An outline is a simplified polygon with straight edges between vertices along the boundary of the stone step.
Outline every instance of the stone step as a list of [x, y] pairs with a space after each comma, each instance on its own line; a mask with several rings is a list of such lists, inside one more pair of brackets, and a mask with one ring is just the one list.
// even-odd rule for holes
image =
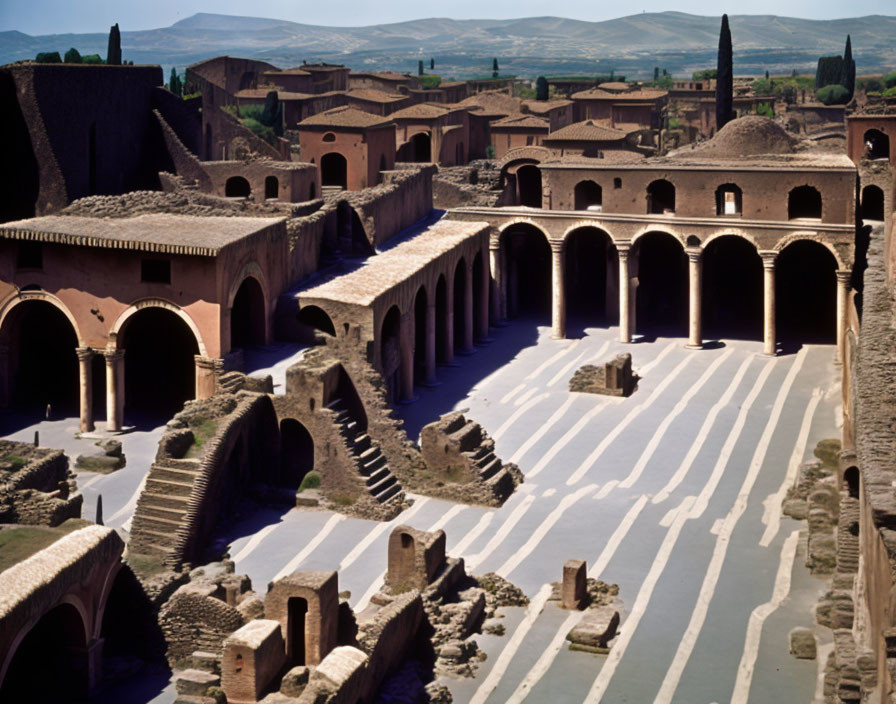
[[181, 509], [185, 511], [188, 507], [190, 496], [180, 496], [164, 494], [159, 494], [146, 490], [142, 492], [138, 501], [138, 507], [147, 506], [155, 506], [174, 509]]
[[199, 473], [198, 468], [197, 470], [174, 468], [157, 465], [153, 466], [151, 477], [153, 479], [178, 482], [191, 485]]
[[353, 447], [355, 454], [363, 456], [365, 452], [372, 448], [372, 442], [370, 436], [366, 434], [362, 434], [355, 437]]
[[192, 491], [193, 487], [193, 482], [187, 482], [152, 478], [148, 476], [145, 489], [153, 493], [185, 497], [188, 497]]
[[458, 443], [461, 451], [473, 451], [480, 443], [482, 438], [480, 426], [476, 422], [469, 421], [462, 427], [448, 436], [453, 440]]
[[493, 476], [502, 468], [502, 464], [499, 459], [495, 458], [489, 465], [481, 470], [480, 475], [480, 479], [487, 480]]
[[488, 452], [479, 457], [474, 464], [480, 469], [482, 469], [490, 465], [496, 458], [495, 454], [492, 452]]
[[134, 529], [147, 530], [156, 532], [165, 535], [169, 535], [173, 539], [175, 532], [181, 525], [180, 521], [151, 516], [145, 515], [135, 515], [132, 525]]
[[390, 470], [384, 466], [367, 477], [365, 482], [368, 487], [372, 487], [380, 483], [382, 480], [391, 475]]
[[379, 500], [380, 494], [393, 485], [397, 484], [397, 479], [389, 472], [386, 476], [374, 485], [369, 486], [369, 490], [372, 495]]
[[396, 482], [390, 486], [384, 491], [374, 497], [380, 503], [385, 503], [402, 492], [402, 487]]
[[180, 524], [186, 514], [186, 508], [178, 509], [143, 503], [139, 507], [140, 514], [149, 517], [161, 518], [170, 520]]
[[[152, 528], [133, 525], [131, 535], [131, 542], [138, 542], [144, 546], [154, 545], [169, 551], [173, 550], [173, 543], [176, 537], [174, 533], [170, 531], [161, 532]], [[138, 522], [135, 517], [135, 524]]]
[[370, 461], [362, 464], [361, 473], [366, 476], [370, 476], [373, 472], [387, 465], [385, 456], [380, 452]]

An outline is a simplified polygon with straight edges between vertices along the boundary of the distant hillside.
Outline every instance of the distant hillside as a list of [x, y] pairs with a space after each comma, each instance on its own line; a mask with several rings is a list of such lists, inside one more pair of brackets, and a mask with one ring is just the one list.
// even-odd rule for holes
[[[373, 70], [385, 68], [415, 72], [418, 59], [436, 58], [436, 73], [460, 77], [490, 73], [491, 57], [498, 57], [502, 72], [528, 76], [540, 74], [604, 72], [613, 69], [630, 77], [651, 75], [655, 65], [679, 75], [714, 64], [720, 18], [667, 12], [641, 14], [596, 23], [553, 17], [502, 20], [458, 20], [435, 18], [364, 27], [331, 27], [306, 25], [282, 20], [199, 13], [166, 28], [122, 33], [123, 54], [131, 61], [181, 67], [216, 55], [227, 54], [262, 59], [285, 67], [306, 60], [338, 61], [358, 69]], [[812, 69], [820, 53], [841, 53], [847, 32], [851, 35], [859, 73], [896, 67], [896, 17], [878, 16], [820, 21], [767, 15], [730, 17], [734, 45], [736, 73], [784, 72]], [[0, 32], [0, 64], [34, 57], [37, 52], [78, 48], [81, 53], [106, 53], [106, 33], [33, 36], [12, 31]]]

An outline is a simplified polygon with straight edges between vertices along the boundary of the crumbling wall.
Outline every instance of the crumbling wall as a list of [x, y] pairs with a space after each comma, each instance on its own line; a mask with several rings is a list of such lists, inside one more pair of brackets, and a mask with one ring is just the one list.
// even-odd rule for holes
[[73, 495], [76, 489], [75, 477], [69, 470], [69, 461], [62, 451], [35, 447], [26, 443], [0, 440], [0, 523], [13, 523], [56, 526], [69, 518], [80, 518], [83, 499], [81, 495]]

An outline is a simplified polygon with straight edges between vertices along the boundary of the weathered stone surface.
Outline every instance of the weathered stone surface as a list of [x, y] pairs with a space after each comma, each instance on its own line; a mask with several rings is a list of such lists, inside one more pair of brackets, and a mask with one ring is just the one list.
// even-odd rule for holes
[[605, 606], [586, 611], [582, 619], [567, 635], [567, 640], [575, 644], [596, 648], [606, 648], [611, 640], [615, 637], [620, 620], [618, 611], [610, 606]]
[[809, 536], [809, 553], [807, 565], [811, 570], [813, 574], [831, 574], [834, 570], [836, 566], [836, 540], [833, 534], [829, 533], [816, 533]]
[[586, 561], [572, 558], [565, 563], [563, 569], [563, 577], [561, 589], [561, 608], [568, 609], [579, 609], [585, 605], [587, 597], [587, 589], [586, 585], [587, 575]]
[[183, 694], [201, 696], [205, 696], [209, 687], [220, 686], [220, 676], [202, 670], [188, 669], [177, 673], [175, 684], [176, 689], [179, 694]]
[[631, 355], [626, 353], [617, 356], [610, 361], [599, 366], [593, 365], [585, 365], [576, 371], [569, 382], [569, 391], [578, 392], [617, 396], [629, 396], [636, 390], [639, 377], [632, 372]]
[[309, 680], [310, 670], [307, 666], [297, 666], [290, 669], [283, 677], [281, 683], [280, 693], [290, 697], [297, 697], [301, 695], [305, 688]]
[[796, 520], [805, 520], [808, 516], [808, 504], [806, 500], [794, 498], [796, 499], [789, 499], [784, 501], [782, 507], [782, 513]]
[[799, 659], [815, 659], [817, 655], [817, 644], [814, 632], [809, 628], [798, 627], [791, 630], [789, 634], [790, 654]]

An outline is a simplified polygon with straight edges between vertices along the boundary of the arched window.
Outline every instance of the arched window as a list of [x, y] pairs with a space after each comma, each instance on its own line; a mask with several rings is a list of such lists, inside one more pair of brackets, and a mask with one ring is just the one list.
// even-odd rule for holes
[[733, 216], [742, 214], [742, 191], [736, 184], [725, 184], [718, 187], [716, 191], [716, 211], [718, 216]]
[[527, 164], [519, 167], [517, 171], [517, 185], [519, 196], [519, 204], [525, 206], [536, 208], [542, 208], [542, 187], [541, 172], [537, 165], [531, 164]]
[[647, 189], [647, 210], [648, 214], [665, 214], [674, 213], [675, 209], [675, 186], [667, 180], [661, 179], [651, 182]]
[[871, 129], [866, 131], [864, 136], [865, 152], [865, 157], [872, 160], [879, 159], [889, 159], [889, 137], [884, 133], [876, 129]]
[[322, 138], [323, 143], [324, 142], [335, 142], [336, 140], [336, 136], [333, 132], [329, 132], [325, 134], [324, 134]]
[[795, 219], [810, 218], [813, 219], [821, 219], [822, 215], [822, 201], [820, 193], [814, 187], [806, 185], [795, 188], [790, 192], [788, 199], [788, 219]]
[[586, 180], [577, 184], [574, 189], [574, 210], [591, 210], [600, 211], [602, 207], [602, 189], [600, 185], [590, 180]]
[[862, 190], [861, 207], [861, 216], [863, 220], [870, 220], [883, 221], [885, 208], [884, 195], [882, 189], [874, 185], [869, 185]]
[[230, 197], [249, 197], [251, 190], [248, 180], [240, 176], [236, 176], [228, 179], [225, 185], [225, 196]]

